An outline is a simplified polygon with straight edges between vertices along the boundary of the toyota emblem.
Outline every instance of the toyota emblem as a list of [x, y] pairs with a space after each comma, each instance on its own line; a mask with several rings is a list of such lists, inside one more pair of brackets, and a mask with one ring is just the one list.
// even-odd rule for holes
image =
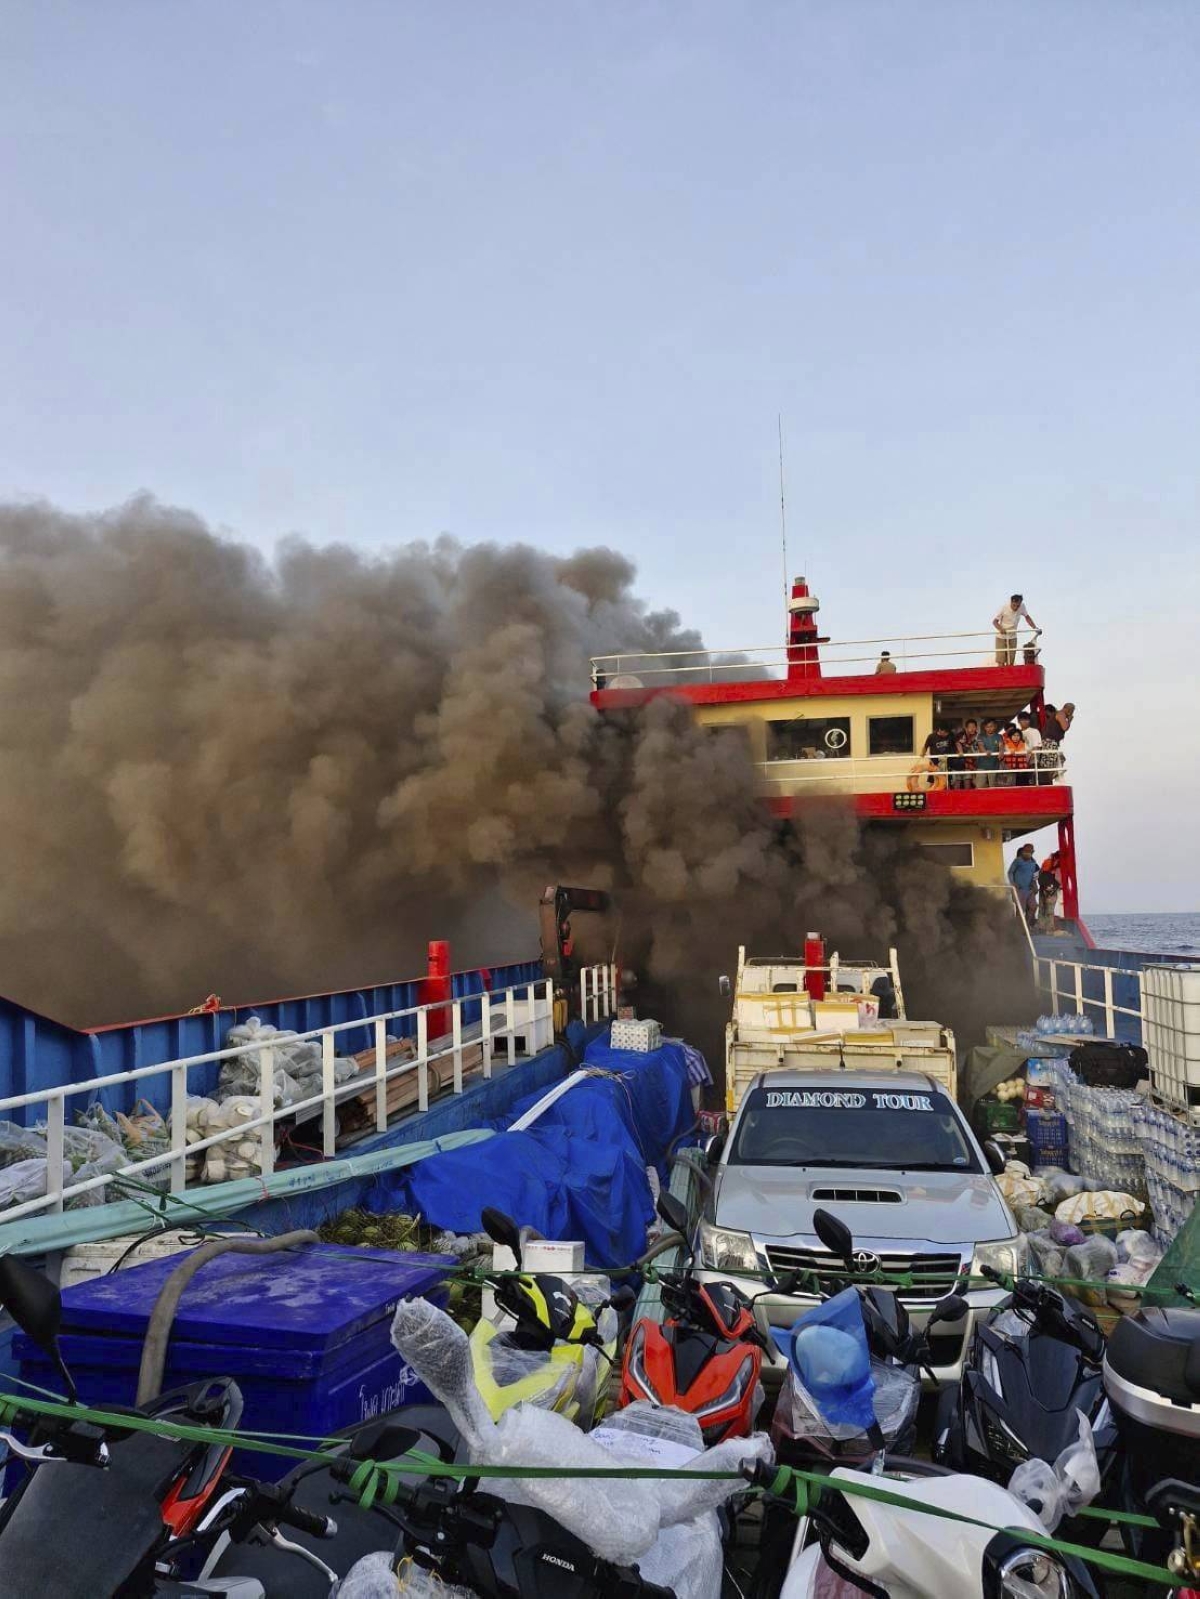
[[881, 1268], [881, 1261], [879, 1256], [871, 1251], [863, 1250], [856, 1250], [852, 1257], [852, 1262], [856, 1273], [865, 1276], [877, 1274]]

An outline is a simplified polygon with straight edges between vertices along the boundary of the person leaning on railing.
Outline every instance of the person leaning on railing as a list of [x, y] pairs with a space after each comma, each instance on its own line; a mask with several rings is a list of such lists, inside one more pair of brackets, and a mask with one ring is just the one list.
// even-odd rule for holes
[[1028, 612], [1022, 594], [1013, 594], [1005, 605], [1001, 606], [993, 620], [993, 626], [997, 634], [995, 656], [997, 665], [1009, 666], [1015, 664], [1017, 643], [1017, 632], [1020, 621], [1023, 617], [1035, 635], [1040, 634], [1040, 630]]

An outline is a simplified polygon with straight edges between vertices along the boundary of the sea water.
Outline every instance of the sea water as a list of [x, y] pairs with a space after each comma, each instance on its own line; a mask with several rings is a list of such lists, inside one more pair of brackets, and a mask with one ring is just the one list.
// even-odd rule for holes
[[1200, 959], [1200, 913], [1141, 913], [1105, 915], [1084, 913], [1083, 919], [1098, 946], [1182, 957], [1193, 956]]

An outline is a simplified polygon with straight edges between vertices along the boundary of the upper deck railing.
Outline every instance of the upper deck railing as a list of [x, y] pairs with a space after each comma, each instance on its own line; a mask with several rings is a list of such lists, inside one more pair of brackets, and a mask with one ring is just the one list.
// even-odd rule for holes
[[643, 687], [783, 679], [792, 661], [818, 656], [825, 677], [874, 675], [886, 650], [897, 672], [1039, 664], [1040, 634], [1024, 628], [1018, 635], [1000, 635], [992, 629], [971, 632], [894, 636], [738, 649], [652, 652], [623, 652], [593, 657], [590, 664], [594, 689], [640, 686], [613, 680], [635, 676]]

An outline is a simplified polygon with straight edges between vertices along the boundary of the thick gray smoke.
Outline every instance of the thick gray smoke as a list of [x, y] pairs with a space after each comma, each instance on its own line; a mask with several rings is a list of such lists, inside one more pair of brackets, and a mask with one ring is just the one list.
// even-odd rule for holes
[[570, 880], [618, 890], [625, 935], [672, 1009], [734, 959], [736, 943], [794, 949], [807, 926], [819, 926], [850, 955], [902, 943], [910, 987], [946, 1014], [1020, 966], [991, 905], [912, 850], [861, 831], [850, 812], [821, 808], [785, 835], [760, 810], [741, 746], [695, 729], [683, 707], [660, 702], [639, 715], [604, 721], [587, 705], [589, 655], [609, 651], [697, 648], [672, 611], [651, 611], [632, 594], [633, 566], [614, 551], [592, 548], [563, 561], [523, 546], [410, 545], [381, 557], [290, 540], [272, 561], [214, 534], [196, 517], [140, 498], [105, 516], [78, 519], [44, 505], [0, 507], [0, 808], [8, 868], [0, 887], [0, 992], [79, 1024], [183, 1009], [215, 990], [228, 1002], [386, 980], [418, 970], [427, 938], [451, 936], [459, 963], [519, 958], [535, 949], [534, 903], [545, 882]]

